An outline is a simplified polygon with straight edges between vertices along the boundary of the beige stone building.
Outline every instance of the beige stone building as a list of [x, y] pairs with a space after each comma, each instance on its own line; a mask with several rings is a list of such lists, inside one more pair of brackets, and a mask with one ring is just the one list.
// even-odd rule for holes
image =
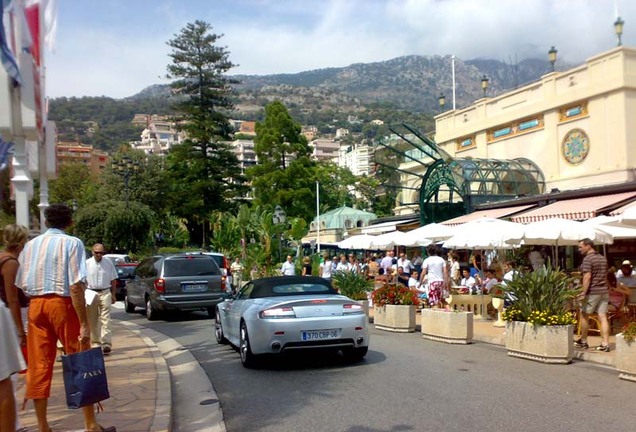
[[[440, 159], [463, 161], [464, 176], [470, 161], [521, 161], [525, 168], [510, 168], [499, 173], [498, 183], [481, 183], [486, 192], [494, 197], [490, 202], [569, 191], [583, 191], [603, 187], [602, 195], [608, 195], [614, 187], [622, 192], [636, 189], [636, 123], [630, 120], [636, 113], [636, 49], [620, 46], [590, 58], [580, 65], [569, 70], [548, 73], [539, 80], [512, 91], [493, 97], [486, 97], [465, 108], [447, 111], [437, 116], [435, 141], [440, 150]], [[408, 153], [420, 162], [408, 159], [400, 168], [423, 176], [434, 160], [415, 148]], [[402, 173], [402, 183], [417, 190], [403, 189], [401, 202], [420, 202], [419, 190], [423, 185], [422, 177]], [[538, 186], [534, 187], [529, 183], [518, 187], [511, 193], [505, 189], [521, 175], [526, 167], [533, 172]], [[397, 205], [396, 214], [417, 213], [417, 207]], [[467, 211], [478, 209], [484, 202], [475, 201]], [[440, 202], [449, 197], [445, 191], [440, 191]]]

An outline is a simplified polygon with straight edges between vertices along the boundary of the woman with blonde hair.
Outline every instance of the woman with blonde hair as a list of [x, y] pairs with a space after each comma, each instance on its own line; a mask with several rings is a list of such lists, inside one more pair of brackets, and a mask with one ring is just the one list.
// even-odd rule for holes
[[302, 275], [303, 276], [312, 276], [312, 270], [311, 259], [307, 256], [303, 258]]
[[[17, 259], [25, 244], [28, 239], [28, 230], [23, 226], [12, 224], [6, 226], [3, 231], [3, 237], [5, 248], [0, 254], [0, 406], [0, 432], [16, 430], [16, 406], [11, 378], [12, 375], [26, 368], [22, 355], [21, 346], [26, 346], [26, 334], [22, 320], [20, 296], [21, 291], [15, 285], [15, 280], [19, 264]], [[22, 302], [26, 302], [26, 297], [22, 296]]]

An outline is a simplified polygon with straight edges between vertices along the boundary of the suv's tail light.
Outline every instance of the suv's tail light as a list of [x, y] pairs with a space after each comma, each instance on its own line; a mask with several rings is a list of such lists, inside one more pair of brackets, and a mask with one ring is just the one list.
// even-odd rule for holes
[[223, 256], [223, 268], [228, 269], [230, 268], [229, 263], [226, 256]]
[[221, 275], [221, 291], [230, 292], [231, 290], [230, 288], [229, 290], [229, 285], [227, 283], [227, 276], [223, 275], [222, 277]]
[[161, 278], [157, 278], [159, 279], [155, 279], [154, 284], [154, 289], [158, 292], [165, 292], [165, 280]]

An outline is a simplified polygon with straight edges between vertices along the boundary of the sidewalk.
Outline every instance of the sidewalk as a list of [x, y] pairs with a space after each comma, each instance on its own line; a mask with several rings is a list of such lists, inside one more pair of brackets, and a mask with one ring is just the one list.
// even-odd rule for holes
[[[102, 402], [104, 411], [97, 414], [98, 421], [103, 427], [116, 426], [119, 432], [162, 432], [171, 430], [171, 391], [170, 374], [164, 358], [152, 340], [127, 326], [122, 325], [119, 321], [113, 319], [113, 352], [105, 358], [110, 398]], [[49, 423], [54, 432], [84, 431], [83, 417], [80, 410], [70, 410], [66, 408], [61, 363], [56, 362], [54, 371], [48, 410]], [[26, 410], [19, 412], [21, 424], [30, 431], [37, 431], [37, 424], [32, 402], [27, 402]], [[25, 375], [20, 375], [18, 389], [18, 397], [23, 400]]]

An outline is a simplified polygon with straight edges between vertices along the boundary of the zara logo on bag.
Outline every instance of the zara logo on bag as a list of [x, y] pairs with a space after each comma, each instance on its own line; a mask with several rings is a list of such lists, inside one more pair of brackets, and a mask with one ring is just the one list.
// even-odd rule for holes
[[82, 375], [83, 379], [86, 379], [91, 378], [97, 376], [103, 375], [103, 371], [101, 370], [95, 370], [93, 371], [88, 371], [83, 373]]

